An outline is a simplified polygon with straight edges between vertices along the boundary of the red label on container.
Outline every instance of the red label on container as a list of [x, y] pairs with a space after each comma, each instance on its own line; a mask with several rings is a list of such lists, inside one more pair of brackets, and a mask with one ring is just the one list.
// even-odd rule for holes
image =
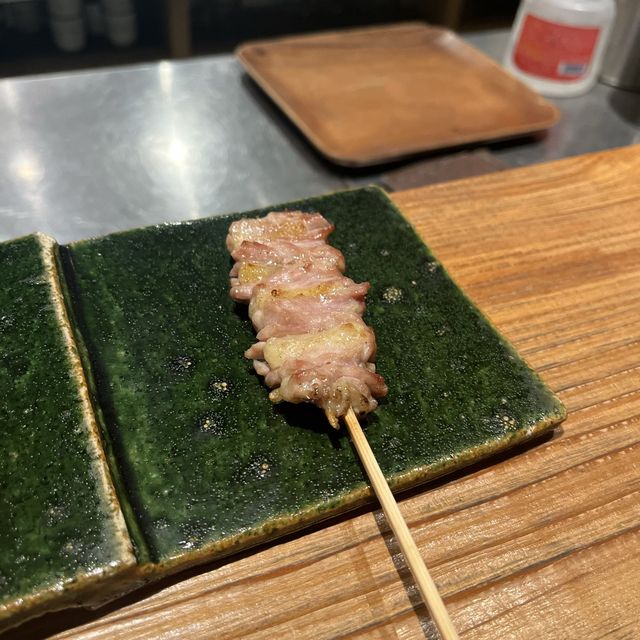
[[525, 17], [519, 39], [514, 50], [514, 62], [517, 67], [532, 75], [559, 80], [577, 80], [584, 76], [588, 69], [601, 30], [596, 27], [576, 27], [547, 21], [530, 14]]

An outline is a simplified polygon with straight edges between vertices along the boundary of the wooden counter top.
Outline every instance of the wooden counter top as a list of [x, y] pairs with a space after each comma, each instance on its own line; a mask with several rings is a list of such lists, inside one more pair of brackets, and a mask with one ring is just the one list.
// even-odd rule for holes
[[[640, 145], [399, 193], [392, 196], [453, 276], [565, 402], [570, 415], [553, 436], [430, 485], [401, 500], [401, 508], [463, 639], [558, 639], [640, 638], [640, 183]], [[437, 637], [378, 509], [352, 516], [244, 554], [239, 558], [189, 572], [126, 597], [98, 612], [66, 611], [31, 622], [5, 637], [93, 639], [230, 638], [428, 638]]]

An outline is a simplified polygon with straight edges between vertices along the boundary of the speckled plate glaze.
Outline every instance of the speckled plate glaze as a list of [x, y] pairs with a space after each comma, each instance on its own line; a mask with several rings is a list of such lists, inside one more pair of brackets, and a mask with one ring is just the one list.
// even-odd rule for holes
[[359, 505], [371, 496], [365, 477], [346, 436], [329, 430], [321, 412], [310, 406], [271, 405], [262, 382], [242, 353], [255, 339], [245, 308], [233, 304], [228, 295], [228, 273], [231, 263], [223, 242], [230, 222], [242, 215], [257, 216], [274, 209], [317, 210], [337, 225], [330, 242], [345, 253], [350, 277], [372, 282], [365, 320], [376, 329], [378, 344], [378, 368], [388, 383], [389, 395], [364, 423], [371, 445], [392, 486], [398, 490], [459, 468], [549, 429], [566, 415], [561, 404], [465, 296], [382, 191], [368, 187], [236, 215], [136, 230], [73, 244], [60, 252], [85, 362], [105, 432], [127, 522], [135, 542], [138, 559], [150, 574], [165, 572], [236, 550]]
[[44, 611], [79, 602], [90, 603], [106, 599], [120, 589], [131, 588], [136, 560], [109, 474], [77, 354], [67, 320], [55, 263], [56, 244], [48, 237], [35, 235], [0, 244], [0, 271], [3, 281], [0, 290], [0, 481], [0, 630]]

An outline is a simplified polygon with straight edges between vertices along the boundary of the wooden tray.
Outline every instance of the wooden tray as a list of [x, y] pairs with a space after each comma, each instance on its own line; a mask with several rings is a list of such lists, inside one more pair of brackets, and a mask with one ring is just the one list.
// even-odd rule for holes
[[252, 77], [281, 108], [320, 152], [339, 164], [355, 166], [371, 165], [424, 151], [486, 140], [504, 139], [548, 128], [558, 120], [559, 112], [555, 107], [507, 73], [496, 63], [449, 31], [419, 23], [405, 23], [397, 25], [252, 42], [240, 46], [236, 54]]

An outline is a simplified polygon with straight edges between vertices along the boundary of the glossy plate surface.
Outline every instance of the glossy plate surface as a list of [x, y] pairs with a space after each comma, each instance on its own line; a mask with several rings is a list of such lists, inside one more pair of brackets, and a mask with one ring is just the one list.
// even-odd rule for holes
[[385, 473], [395, 488], [406, 487], [461, 467], [546, 430], [564, 418], [564, 408], [458, 288], [382, 191], [368, 187], [237, 215], [142, 229], [72, 244], [62, 250], [62, 261], [79, 328], [86, 346], [95, 392], [123, 482], [123, 503], [130, 503], [129, 523], [136, 536], [138, 558], [161, 571], [226, 553], [360, 504], [370, 496], [362, 470], [346, 436], [330, 431], [321, 412], [310, 406], [271, 405], [264, 386], [242, 353], [255, 339], [245, 308], [233, 304], [228, 295], [228, 272], [232, 263], [223, 244], [229, 223], [241, 215], [252, 216], [283, 208], [319, 211], [337, 225], [329, 241], [345, 253], [349, 277], [372, 282], [365, 319], [375, 329], [378, 343], [378, 369], [389, 385], [389, 395], [365, 423], [367, 435]]

